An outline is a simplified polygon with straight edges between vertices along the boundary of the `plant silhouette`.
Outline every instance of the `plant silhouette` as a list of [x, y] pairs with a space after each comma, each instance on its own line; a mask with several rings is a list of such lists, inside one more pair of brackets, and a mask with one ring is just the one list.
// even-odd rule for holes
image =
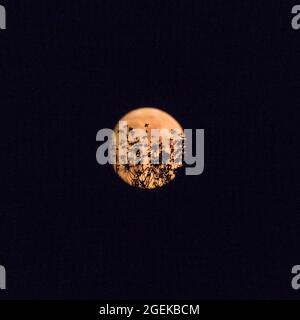
[[[133, 186], [144, 189], [152, 189], [163, 186], [175, 178], [177, 171], [182, 165], [182, 156], [184, 153], [184, 133], [177, 134], [176, 139], [175, 138], [173, 129], [171, 132], [168, 149], [163, 144], [160, 136], [159, 143], [152, 143], [149, 124], [145, 123], [144, 128], [146, 135], [142, 137], [137, 137], [133, 139], [134, 135], [134, 129], [127, 126], [125, 135], [125, 128], [119, 129], [118, 132], [119, 141], [116, 145], [116, 163], [115, 168], [118, 174], [127, 182]], [[122, 155], [118, 155], [121, 147]], [[124, 163], [126, 159], [126, 155], [129, 163]], [[120, 139], [120, 134], [122, 134], [122, 139]], [[126, 136], [127, 141], [123, 138]]]

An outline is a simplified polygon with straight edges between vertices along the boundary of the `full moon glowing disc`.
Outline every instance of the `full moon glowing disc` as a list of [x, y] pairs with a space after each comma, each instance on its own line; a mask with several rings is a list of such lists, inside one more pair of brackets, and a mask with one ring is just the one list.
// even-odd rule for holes
[[[151, 163], [147, 164], [120, 164], [119, 151], [117, 147], [116, 165], [114, 165], [114, 169], [121, 179], [129, 185], [145, 189], [152, 189], [163, 186], [175, 178], [177, 169], [183, 165], [175, 162], [170, 155], [170, 162], [167, 164], [162, 163], [156, 164]], [[183, 136], [183, 130], [180, 124], [169, 114], [157, 108], [149, 107], [143, 107], [141, 108], [135, 109], [124, 115], [119, 121], [125, 121], [127, 122], [129, 133], [130, 135], [130, 130], [135, 129], [144, 129], [148, 135], [149, 143], [148, 145], [143, 145], [143, 148], [148, 148], [144, 150], [147, 155], [151, 140], [151, 129], [165, 129], [161, 131], [161, 139], [166, 138], [170, 138], [172, 135], [172, 129], [177, 131]], [[119, 122], [118, 123], [113, 131], [115, 131], [117, 144], [120, 139]], [[170, 153], [172, 156], [172, 147]]]

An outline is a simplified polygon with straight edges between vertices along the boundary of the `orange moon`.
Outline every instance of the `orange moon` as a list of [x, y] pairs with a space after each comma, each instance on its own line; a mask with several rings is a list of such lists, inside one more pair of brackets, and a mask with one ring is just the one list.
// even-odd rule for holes
[[[182, 166], [171, 162], [169, 165], [165, 164], [158, 164], [160, 165], [150, 164], [145, 167], [143, 165], [139, 164], [127, 166], [123, 165], [114, 165], [115, 170], [121, 179], [129, 185], [147, 189], [152, 189], [163, 186], [175, 178], [176, 174], [176, 170]], [[179, 122], [166, 112], [154, 107], [142, 107], [133, 110], [123, 116], [119, 121], [126, 121], [128, 125], [128, 128], [135, 129], [143, 129], [147, 126], [148, 137], [151, 129], [165, 129], [163, 135], [171, 136], [171, 130], [174, 129], [183, 134], [183, 130]], [[116, 134], [116, 138], [118, 141], [119, 133], [118, 128], [118, 123], [114, 130]], [[118, 152], [117, 154], [117, 164], [118, 162]]]

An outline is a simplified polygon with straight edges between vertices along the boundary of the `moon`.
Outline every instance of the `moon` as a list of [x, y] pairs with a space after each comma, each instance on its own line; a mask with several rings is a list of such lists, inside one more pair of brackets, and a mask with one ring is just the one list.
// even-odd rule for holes
[[[169, 164], [154, 164], [142, 165], [144, 164], [126, 165], [118, 164], [118, 150], [117, 153], [117, 164], [113, 166], [115, 171], [123, 181], [132, 186], [133, 186], [145, 189], [152, 189], [163, 186], [173, 180], [176, 176], [177, 169], [182, 166], [174, 162], [174, 161]], [[125, 121], [127, 122], [129, 130], [134, 129], [147, 129], [148, 136], [149, 140], [151, 135], [151, 129], [168, 129], [162, 131], [162, 137], [170, 137], [172, 133], [172, 129], [175, 130], [183, 135], [183, 131], [182, 127], [176, 119], [166, 112], [155, 107], [141, 107], [131, 111], [123, 116], [119, 121]], [[117, 142], [119, 139], [119, 129], [118, 122], [114, 129]]]

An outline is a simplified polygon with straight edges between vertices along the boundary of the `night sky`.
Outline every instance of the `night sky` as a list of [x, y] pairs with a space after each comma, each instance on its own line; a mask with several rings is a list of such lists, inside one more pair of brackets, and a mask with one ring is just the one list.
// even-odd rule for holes
[[[244, 299], [299, 298], [299, 293], [291, 288], [291, 267], [300, 263], [299, 246], [299, 187], [298, 170], [299, 124], [296, 118], [300, 102], [300, 32], [291, 29], [291, 9], [295, 1], [218, 1], [214, 0], [180, 1], [100, 1], [66, 1], [1, 0], [7, 11], [7, 31], [0, 30], [0, 84], [1, 146], [0, 262], [7, 269], [7, 290], [0, 293], [0, 298], [39, 299]], [[100, 166], [96, 161], [96, 132], [103, 128], [112, 128], [125, 113], [139, 106], [156, 106], [170, 113], [186, 128], [205, 129], [205, 169], [201, 176], [185, 176], [182, 171], [175, 181], [163, 188], [150, 191], [132, 188], [121, 181], [110, 166]]]

